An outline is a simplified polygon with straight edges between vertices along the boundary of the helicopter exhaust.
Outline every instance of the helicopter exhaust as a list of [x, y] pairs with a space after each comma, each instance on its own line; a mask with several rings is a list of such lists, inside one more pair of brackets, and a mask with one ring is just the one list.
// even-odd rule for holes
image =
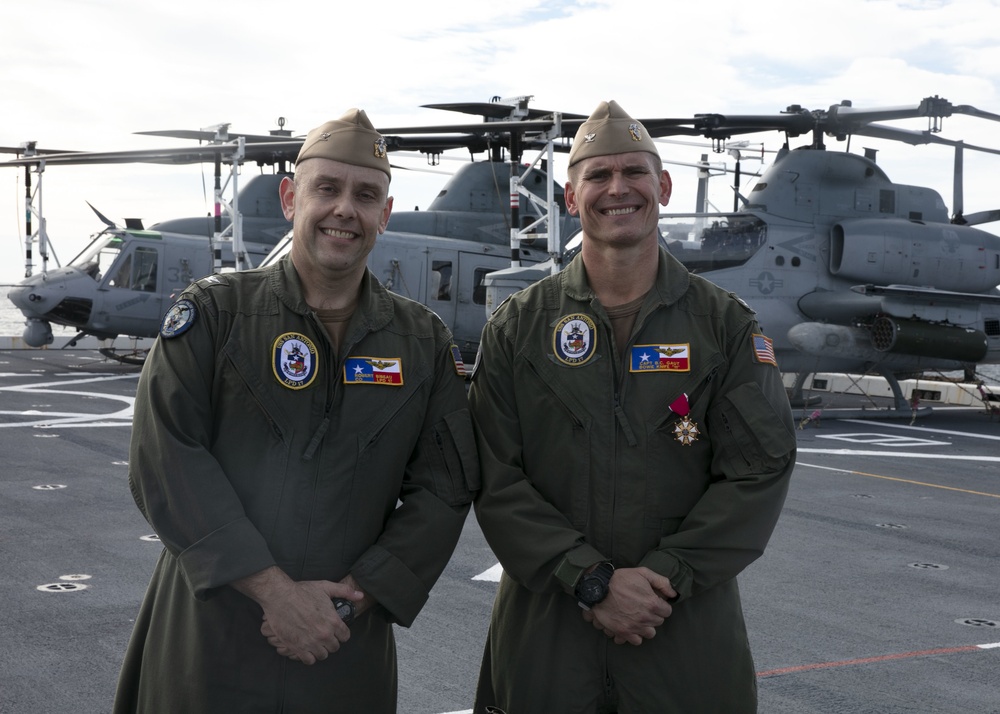
[[809, 322], [798, 324], [789, 329], [787, 336], [792, 345], [801, 352], [818, 356], [877, 362], [887, 353], [931, 358], [966, 363], [979, 361], [987, 354], [988, 342], [985, 333], [971, 329], [912, 320], [901, 321], [882, 316], [876, 319], [871, 329], [823, 323]]

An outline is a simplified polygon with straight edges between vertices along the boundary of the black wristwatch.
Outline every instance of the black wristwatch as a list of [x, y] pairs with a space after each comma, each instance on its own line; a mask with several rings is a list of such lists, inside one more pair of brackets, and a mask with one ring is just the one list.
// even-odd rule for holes
[[334, 606], [337, 613], [345, 624], [350, 623], [354, 618], [356, 611], [354, 603], [348, 600], [340, 598], [335, 598], [333, 601]]
[[586, 610], [603, 601], [607, 596], [609, 589], [609, 583], [615, 567], [609, 562], [601, 562], [591, 572], [582, 576], [576, 586], [575, 593], [579, 606]]

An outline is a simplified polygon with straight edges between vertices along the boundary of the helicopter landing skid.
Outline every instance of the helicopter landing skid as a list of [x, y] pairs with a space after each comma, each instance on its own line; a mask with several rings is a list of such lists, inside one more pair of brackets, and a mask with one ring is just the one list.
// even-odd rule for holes
[[100, 354], [109, 359], [117, 361], [124, 364], [142, 366], [149, 351], [149, 348], [131, 348], [123, 350], [119, 350], [112, 347], [109, 348], [105, 347], [98, 350]]

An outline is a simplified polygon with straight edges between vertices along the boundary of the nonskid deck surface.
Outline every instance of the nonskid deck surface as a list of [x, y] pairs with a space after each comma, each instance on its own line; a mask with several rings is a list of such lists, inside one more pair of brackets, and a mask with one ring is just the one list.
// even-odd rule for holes
[[[937, 407], [912, 419], [839, 419], [832, 408], [798, 430], [798, 462], [786, 505], [767, 553], [739, 578], [757, 667], [761, 712], [769, 714], [892, 712], [1000, 712], [995, 673], [1000, 665], [1000, 569], [996, 568], [1000, 491], [1000, 422], [977, 407]], [[0, 650], [0, 712], [107, 711], [132, 623], [161, 545], [135, 507], [126, 484], [131, 407], [140, 368], [113, 363], [93, 351], [0, 351], [0, 594], [5, 645]], [[412, 630], [398, 629], [400, 711], [434, 714], [470, 710], [499, 567], [471, 515], [457, 550]]]

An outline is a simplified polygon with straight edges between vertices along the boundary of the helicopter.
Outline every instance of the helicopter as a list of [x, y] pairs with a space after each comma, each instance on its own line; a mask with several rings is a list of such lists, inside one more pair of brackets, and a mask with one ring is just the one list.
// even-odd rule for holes
[[[736, 189], [737, 209], [729, 213], [661, 214], [667, 249], [691, 270], [742, 297], [757, 313], [762, 326], [771, 338], [781, 371], [796, 374], [791, 396], [793, 406], [804, 406], [803, 385], [810, 373], [882, 374], [892, 390], [895, 412], [912, 413], [899, 385], [899, 376], [959, 370], [972, 375], [977, 364], [1000, 362], [1000, 237], [974, 226], [1000, 220], [1000, 210], [964, 213], [961, 175], [965, 150], [1000, 155], [1000, 150], [940, 137], [942, 119], [957, 114], [1000, 122], [1000, 116], [934, 96], [910, 106], [857, 109], [848, 101], [814, 112], [795, 105], [775, 115], [700, 114], [689, 118], [640, 119], [652, 136], [679, 134], [707, 137], [723, 152], [730, 137], [766, 131], [783, 131], [786, 141], [746, 197]], [[864, 155], [826, 149], [824, 135], [845, 141], [854, 135], [901, 141], [912, 145], [941, 144], [954, 147], [954, 213], [950, 217], [940, 194], [930, 188], [894, 183], [876, 162], [875, 152], [866, 150]], [[487, 277], [488, 304], [493, 305], [541, 277], [536, 267], [513, 267]], [[881, 122], [920, 117], [928, 118], [927, 131], [904, 130]], [[671, 231], [669, 220], [695, 219], [678, 231]], [[791, 149], [789, 139], [805, 134], [809, 143]], [[579, 238], [566, 246], [565, 261], [579, 248]]]
[[[280, 128], [269, 135], [231, 134], [226, 124], [199, 131], [175, 130], [139, 133], [208, 142], [199, 146], [118, 152], [28, 152], [5, 165], [24, 167], [29, 188], [31, 169], [40, 175], [46, 166], [133, 162], [172, 163], [215, 162], [216, 216], [173, 219], [144, 228], [141, 221], [130, 219], [121, 227], [90, 206], [105, 226], [69, 264], [30, 275], [32, 239], [27, 241], [26, 278], [7, 293], [26, 319], [24, 342], [34, 348], [54, 343], [52, 323], [77, 329], [68, 347], [87, 334], [106, 340], [118, 336], [155, 337], [165, 311], [188, 283], [212, 273], [258, 266], [290, 230], [278, 201], [278, 184], [287, 175], [304, 137], [292, 137], [279, 119]], [[560, 187], [553, 190], [543, 167], [528, 166], [516, 179], [528, 199], [523, 211], [510, 202], [511, 167], [496, 144], [477, 136], [388, 137], [390, 149], [421, 152], [435, 158], [444, 150], [461, 147], [473, 153], [490, 150], [489, 159], [462, 164], [425, 211], [395, 211], [390, 231], [383, 235], [368, 263], [388, 287], [430, 306], [448, 323], [466, 360], [474, 357], [485, 315], [482, 282], [487, 273], [511, 265], [508, 247], [512, 227], [532, 234], [520, 251], [520, 260], [530, 264], [550, 257], [536, 245], [544, 241], [550, 207], [563, 206]], [[251, 178], [242, 190], [235, 188], [241, 163], [252, 161], [277, 170]], [[119, 361], [142, 364], [146, 349], [134, 348], [120, 352], [105, 346], [100, 352]], [[234, 198], [230, 204], [222, 200], [221, 166], [229, 164]], [[551, 227], [554, 231], [575, 229], [576, 219], [566, 218]], [[44, 219], [38, 241], [45, 257]]]
[[[698, 114], [691, 117], [640, 119], [652, 136], [699, 136], [711, 140], [716, 152], [732, 151], [731, 137], [773, 131], [785, 133], [785, 143], [745, 197], [738, 189], [739, 153], [733, 212], [663, 214], [664, 221], [689, 220], [679, 229], [664, 222], [660, 243], [693, 271], [736, 293], [750, 304], [770, 337], [783, 372], [796, 374], [792, 402], [802, 401], [802, 385], [810, 373], [881, 373], [892, 387], [896, 411], [910, 412], [899, 386], [899, 377], [929, 371], [973, 370], [977, 364], [1000, 361], [1000, 238], [974, 226], [1000, 219], [1000, 211], [964, 213], [961, 180], [964, 151], [998, 154], [999, 150], [940, 137], [942, 119], [957, 113], [997, 122], [1000, 116], [931, 96], [911, 106], [856, 110], [848, 101], [813, 112], [796, 105], [773, 115]], [[369, 266], [388, 287], [430, 305], [452, 326], [467, 361], [475, 351], [480, 330], [488, 315], [506, 296], [559, 269], [580, 250], [579, 224], [560, 216], [565, 207], [550, 170], [555, 152], [565, 152], [584, 116], [528, 108], [529, 96], [509, 100], [425, 106], [483, 116], [479, 123], [383, 129], [391, 149], [415, 148], [433, 156], [449, 147], [490, 152], [488, 161], [468, 164], [469, 172], [487, 169], [478, 189], [456, 175], [426, 212], [394, 212], [387, 233], [370, 255]], [[903, 141], [911, 145], [944, 144], [955, 149], [954, 214], [950, 216], [939, 193], [931, 189], [892, 182], [869, 151], [862, 155], [826, 149], [824, 135], [842, 141], [856, 135]], [[436, 226], [435, 212], [487, 206], [491, 209], [453, 234]], [[882, 122], [927, 117], [929, 130], [919, 132], [893, 127]], [[505, 212], [503, 182], [509, 176], [510, 194], [530, 195], [522, 217], [517, 201]], [[539, 158], [521, 175], [523, 152], [538, 149]], [[266, 260], [274, 260], [289, 245], [287, 235]], [[791, 138], [806, 136], [807, 144], [792, 149]], [[505, 232], [509, 232], [509, 254], [504, 256]]]

